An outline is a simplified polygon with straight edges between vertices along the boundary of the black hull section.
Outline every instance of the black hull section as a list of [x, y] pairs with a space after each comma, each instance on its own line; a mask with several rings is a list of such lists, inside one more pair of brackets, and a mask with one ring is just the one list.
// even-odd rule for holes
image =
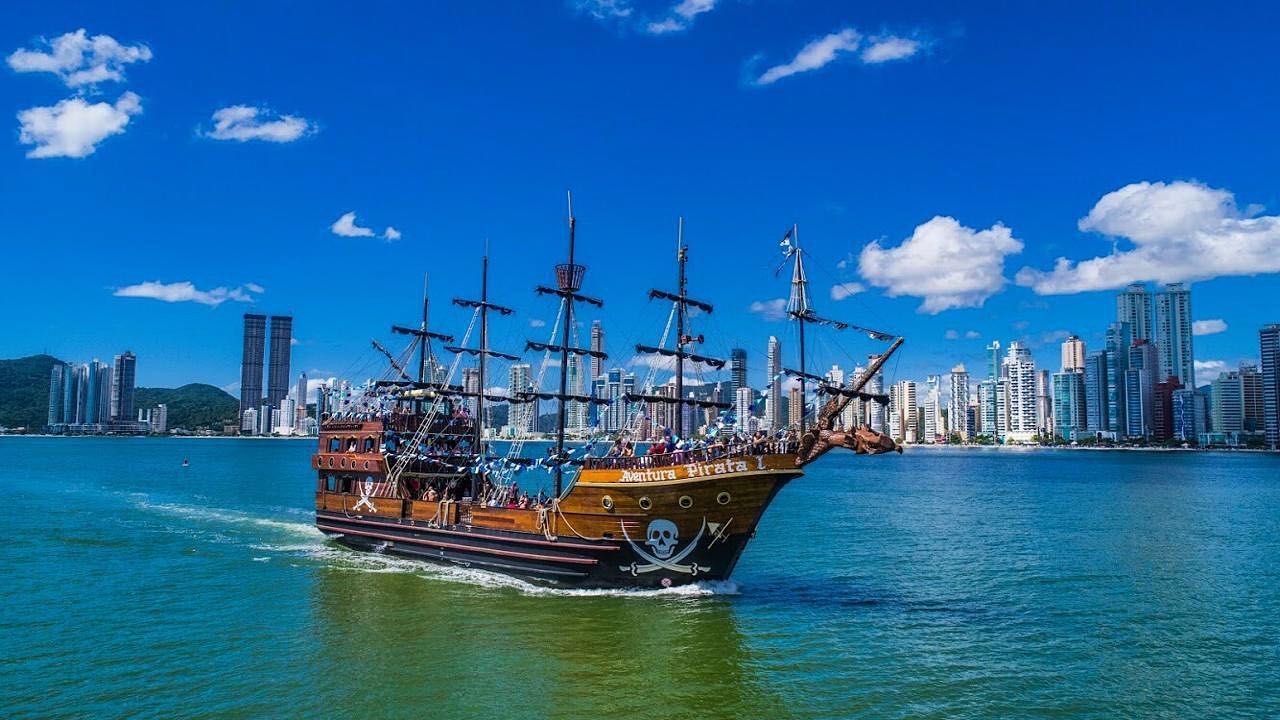
[[642, 538], [586, 540], [571, 536], [549, 540], [541, 535], [476, 528], [467, 526], [431, 527], [421, 523], [374, 517], [362, 517], [319, 511], [316, 518], [317, 527], [336, 541], [355, 550], [380, 552], [407, 558], [502, 573], [544, 585], [580, 588], [661, 588], [729, 578], [751, 534], [717, 534], [718, 527], [704, 524], [704, 529], [688, 541], [651, 545]]

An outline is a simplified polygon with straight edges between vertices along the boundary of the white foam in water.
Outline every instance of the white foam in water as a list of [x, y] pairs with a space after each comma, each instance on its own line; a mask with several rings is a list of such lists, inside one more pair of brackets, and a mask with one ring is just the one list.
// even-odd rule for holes
[[[143, 494], [134, 494], [134, 503], [139, 509], [206, 523], [269, 529], [291, 535], [294, 541], [281, 543], [261, 542], [268, 538], [256, 538], [248, 547], [255, 550], [303, 557], [352, 571], [375, 573], [406, 573], [437, 581], [455, 582], [492, 590], [514, 590], [527, 595], [573, 597], [656, 597], [691, 598], [739, 594], [738, 585], [731, 581], [702, 582], [662, 589], [579, 589], [542, 586], [499, 573], [377, 553], [357, 551], [327, 542], [327, 537], [310, 522], [296, 522], [256, 516], [247, 512], [175, 503], [153, 503]], [[297, 516], [310, 515], [310, 511], [293, 508], [277, 508], [282, 513]], [[253, 562], [269, 562], [270, 555], [252, 557]], [[227, 538], [220, 535], [216, 542], [226, 542]], [[188, 529], [174, 529], [185, 534]]]

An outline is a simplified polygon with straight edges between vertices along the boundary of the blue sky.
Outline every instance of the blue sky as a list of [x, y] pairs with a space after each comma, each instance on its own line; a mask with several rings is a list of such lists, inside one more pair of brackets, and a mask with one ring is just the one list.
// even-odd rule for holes
[[[493, 296], [521, 312], [494, 323], [495, 344], [515, 348], [525, 336], [543, 340], [553, 307], [530, 293], [564, 253], [564, 191], [572, 187], [588, 290], [606, 299], [604, 319], [617, 364], [631, 361], [630, 344], [657, 340], [667, 309], [644, 300], [648, 287], [672, 285], [675, 219], [685, 216], [693, 293], [716, 303], [713, 316], [694, 319], [711, 355], [748, 347], [759, 386], [766, 337], [777, 334], [792, 353], [794, 331], [758, 311], [787, 293], [776, 242], [797, 222], [821, 312], [905, 334], [909, 340], [889, 380], [946, 371], [958, 361], [977, 367], [986, 342], [1026, 338], [1042, 365], [1057, 369], [1057, 340], [1068, 331], [1095, 342], [1114, 313], [1114, 287], [1135, 279], [1193, 281], [1195, 317], [1225, 323], [1225, 331], [1196, 337], [1197, 360], [1232, 364], [1257, 355], [1257, 327], [1280, 320], [1280, 201], [1275, 6], [1260, 4], [1069, 4], [841, 3], [599, 0], [581, 3], [460, 3], [437, 6], [302, 4], [7, 3], [0, 11], [0, 124], [0, 233], [11, 268], [0, 292], [11, 317], [0, 337], [0, 357], [48, 352], [73, 361], [137, 351], [140, 385], [229, 384], [238, 379], [240, 315], [247, 310], [295, 314], [295, 368], [324, 376], [350, 374], [372, 364], [371, 337], [390, 343], [387, 326], [416, 318], [423, 272], [430, 272], [435, 326], [459, 332], [467, 320], [446, 299], [476, 292], [480, 254], [490, 244]], [[850, 364], [875, 345], [824, 337], [814, 345], [815, 365]], [[832, 300], [834, 284], [862, 292]]]

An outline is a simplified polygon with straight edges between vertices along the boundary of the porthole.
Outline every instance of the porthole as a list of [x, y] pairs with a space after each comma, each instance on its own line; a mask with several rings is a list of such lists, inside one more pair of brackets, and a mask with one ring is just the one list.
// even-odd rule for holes
[[339, 463], [340, 467], [344, 469], [346, 468], [346, 459], [342, 457], [339, 461]]
[[369, 471], [370, 467], [370, 461], [366, 460], [365, 462], [364, 460], [364, 469]]
[[688, 495], [684, 495], [679, 498], [678, 502], [681, 508], [688, 509], [692, 507], [694, 503], [692, 497]]
[[327, 463], [329, 468], [333, 468], [334, 466], [334, 461], [333, 457], [329, 457], [328, 459], [328, 463]]
[[652, 508], [652, 503], [650, 499], [646, 496], [639, 497], [638, 503], [639, 507], [643, 510], [648, 510]]
[[610, 496], [606, 495], [602, 497], [601, 503], [604, 509], [611, 511], [614, 507], [614, 501]]
[[731, 499], [731, 495], [726, 491], [718, 494], [716, 499], [718, 504], [723, 505], [727, 505]]

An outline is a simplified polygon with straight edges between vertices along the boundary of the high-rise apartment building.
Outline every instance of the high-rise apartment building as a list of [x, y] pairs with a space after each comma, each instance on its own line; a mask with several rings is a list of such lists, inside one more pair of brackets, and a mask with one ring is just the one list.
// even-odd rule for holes
[[[844, 428], [854, 429], [867, 423], [866, 412], [866, 401], [856, 397], [850, 399], [841, 414], [841, 423]], [[850, 390], [856, 387], [865, 373], [865, 368], [857, 367], [847, 378], [847, 386]]]
[[[778, 338], [770, 336], [768, 340], [766, 357], [767, 391], [765, 406], [765, 420], [770, 431], [775, 433], [789, 424], [798, 425], [800, 416], [796, 415], [793, 423], [785, 423], [782, 411], [782, 389], [785, 379], [782, 375], [782, 349]], [[796, 411], [788, 406], [792, 414]]]
[[1145, 285], [1140, 283], [1134, 283], [1117, 295], [1117, 305], [1116, 320], [1128, 324], [1134, 340], [1152, 340], [1154, 331], [1152, 297]]
[[940, 375], [927, 375], [926, 380], [926, 392], [924, 406], [924, 415], [922, 425], [922, 431], [917, 439], [920, 442], [931, 444], [938, 442], [939, 438], [945, 439], [946, 423], [942, 413], [942, 407], [940, 387]]
[[1013, 341], [1009, 345], [1002, 369], [1007, 385], [1007, 396], [1005, 403], [1007, 418], [1007, 428], [1004, 437], [1015, 442], [1030, 442], [1038, 430], [1037, 373], [1035, 363], [1026, 347], [1019, 341]]
[[[804, 397], [801, 391], [798, 383], [797, 383], [789, 389], [788, 398], [788, 427], [794, 428], [798, 430], [805, 410], [804, 403]], [[782, 413], [779, 409], [779, 417]]]
[[755, 394], [752, 388], [748, 387], [741, 387], [734, 390], [734, 406], [735, 410], [736, 426], [739, 430], [744, 431], [748, 428]]
[[1224, 372], [1211, 382], [1211, 424], [1214, 432], [1228, 433], [1233, 432], [1239, 433], [1244, 431], [1244, 385], [1241, 373], [1237, 370]]
[[473, 417], [476, 415], [477, 405], [478, 398], [474, 395], [480, 392], [480, 372], [478, 367], [467, 367], [462, 369], [462, 383], [464, 392], [472, 395], [464, 399], [464, 405], [468, 413]]
[[243, 336], [240, 402], [240, 412], [242, 416], [249, 409], [255, 410], [255, 419], [263, 397], [262, 389], [264, 366], [266, 327], [266, 316], [258, 314], [244, 314], [243, 319]]
[[[886, 413], [887, 407], [879, 402], [871, 401], [866, 403], [867, 413], [867, 423], [870, 428], [878, 432], [885, 432], [887, 420]], [[870, 377], [864, 388], [865, 392], [875, 395], [884, 394], [884, 387], [883, 372], [879, 371]], [[868, 368], [874, 365], [880, 355], [868, 355]], [[865, 370], [858, 374], [860, 378], [866, 374]]]
[[1264, 428], [1263, 378], [1256, 364], [1246, 362], [1242, 362], [1239, 367], [1239, 372], [1241, 376], [1242, 390], [1243, 414], [1242, 418], [1244, 433], [1262, 433]]
[[1163, 376], [1160, 380], [1175, 376], [1185, 387], [1190, 388], [1195, 383], [1191, 299], [1190, 290], [1181, 283], [1175, 283], [1167, 286], [1155, 295], [1155, 342], [1160, 360], [1160, 371]]
[[270, 343], [268, 351], [267, 386], [267, 403], [273, 408], [278, 408], [280, 403], [289, 393], [292, 337], [292, 316], [272, 315], [270, 319]]
[[995, 340], [985, 348], [988, 355], [988, 379], [998, 379], [1001, 375], [1000, 341]]
[[136, 356], [130, 350], [115, 356], [112, 374], [110, 408], [111, 420], [126, 421], [133, 421], [135, 410], [134, 401], [136, 374]]
[[1061, 370], [1065, 372], [1083, 371], [1086, 351], [1085, 342], [1077, 336], [1071, 335], [1061, 344]]
[[1272, 449], [1280, 449], [1280, 324], [1269, 324], [1259, 330], [1261, 363], [1264, 437], [1266, 445]]
[[[538, 402], [521, 402], [509, 404], [508, 424], [517, 436], [533, 432], [536, 428]], [[509, 368], [509, 374], [508, 397], [519, 398], [524, 393], [533, 391], [532, 372], [531, 365], [526, 363], [512, 363]]]
[[51, 426], [63, 423], [63, 407], [64, 375], [67, 370], [67, 365], [60, 363], [55, 363], [51, 370], [49, 399], [47, 406], [47, 425]]
[[1085, 403], [1086, 407], [1085, 420], [1085, 429], [1090, 433], [1108, 433], [1111, 427], [1108, 398], [1108, 381], [1109, 361], [1108, 354], [1105, 350], [1092, 352], [1086, 356], [1084, 375]]
[[738, 390], [744, 387], [748, 387], [747, 372], [747, 353], [745, 349], [739, 348], [734, 348], [730, 350], [729, 363], [731, 390], [736, 400], [736, 394]]
[[1045, 438], [1052, 438], [1054, 434], [1054, 422], [1051, 372], [1043, 369], [1037, 369], [1036, 376], [1037, 420], [1038, 435]]
[[1193, 388], [1184, 388], [1172, 391], [1173, 438], [1188, 443], [1197, 443], [1201, 434], [1207, 431], [1206, 423], [1207, 419], [1205, 395]]
[[[590, 333], [590, 348], [593, 352], [600, 353], [605, 353], [605, 331], [600, 320], [593, 320], [591, 324]], [[592, 382], [603, 373], [603, 365], [604, 359], [596, 356], [591, 356], [589, 365], [590, 375], [587, 380]]]
[[1153, 343], [1143, 339], [1135, 339], [1127, 352], [1128, 366], [1126, 373], [1126, 408], [1128, 415], [1127, 425], [1131, 437], [1152, 437], [1154, 433], [1155, 409], [1154, 389], [1159, 369], [1159, 360], [1158, 353]]
[[968, 420], [968, 408], [970, 404], [969, 389], [969, 374], [961, 363], [953, 368], [950, 375], [950, 395], [948, 409], [949, 430], [951, 434], [958, 434], [961, 440], [967, 442], [973, 438], [973, 429]]
[[1087, 427], [1086, 415], [1085, 374], [1083, 370], [1060, 371], [1052, 375], [1054, 426], [1053, 431], [1056, 436], [1068, 441], [1076, 439], [1077, 435], [1085, 432]]
[[1109, 430], [1115, 433], [1118, 439], [1141, 433], [1140, 428], [1134, 429], [1138, 432], [1131, 432], [1128, 427], [1127, 394], [1125, 383], [1128, 366], [1128, 357], [1132, 339], [1130, 328], [1128, 322], [1114, 322], [1109, 324], [1105, 334], [1105, 345], [1108, 363], [1107, 374], [1107, 397], [1110, 425]]

